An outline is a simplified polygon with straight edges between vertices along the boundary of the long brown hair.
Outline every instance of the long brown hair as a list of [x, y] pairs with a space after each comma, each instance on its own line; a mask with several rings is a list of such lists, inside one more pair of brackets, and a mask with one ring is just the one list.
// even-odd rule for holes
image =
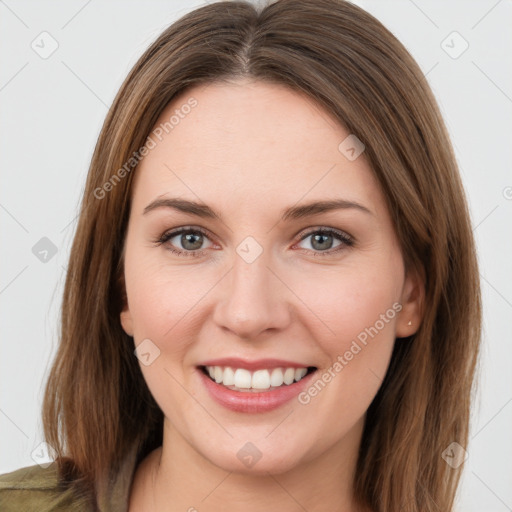
[[193, 10], [166, 29], [135, 64], [118, 93], [104, 123], [91, 162], [69, 264], [63, 299], [60, 344], [47, 384], [43, 407], [43, 422], [46, 441], [55, 449], [61, 475], [73, 474], [93, 490], [95, 478], [104, 471], [114, 471], [130, 448], [137, 447], [138, 461], [162, 443], [163, 417], [143, 378], [131, 339], [121, 328], [119, 316], [125, 300], [122, 252], [130, 208], [130, 199], [137, 158], [162, 110], [173, 98], [193, 85], [246, 77], [282, 84], [308, 95], [365, 144], [365, 155], [382, 187], [406, 263], [423, 273], [426, 289], [423, 320], [416, 334], [395, 344], [390, 366], [380, 389], [368, 410], [355, 477], [355, 493], [362, 504], [381, 512], [451, 511], [463, 464], [455, 470], [442, 459], [442, 453], [452, 442], [467, 445], [470, 408], [481, 330], [481, 306], [477, 264], [469, 214], [452, 147], [436, 101], [421, 70], [402, 44], [375, 18], [357, 6], [342, 0], [278, 0], [260, 8], [243, 1], [218, 2]]

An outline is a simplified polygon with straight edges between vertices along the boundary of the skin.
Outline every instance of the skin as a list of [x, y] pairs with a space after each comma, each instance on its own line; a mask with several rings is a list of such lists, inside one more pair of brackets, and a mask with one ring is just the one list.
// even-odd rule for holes
[[[138, 466], [132, 486], [129, 511], [221, 511], [228, 502], [230, 510], [333, 511], [353, 512], [362, 510], [354, 501], [351, 489], [366, 410], [377, 392], [387, 369], [395, 339], [413, 334], [419, 326], [423, 285], [415, 274], [405, 272], [402, 255], [382, 192], [363, 153], [350, 162], [337, 148], [350, 133], [308, 98], [283, 86], [247, 80], [194, 87], [172, 100], [155, 126], [166, 120], [192, 96], [199, 102], [143, 159], [136, 172], [128, 230], [125, 242], [125, 276], [128, 304], [120, 319], [125, 332], [134, 338], [135, 346], [149, 338], [161, 352], [149, 366], [141, 365], [142, 374], [165, 416], [163, 444]], [[371, 326], [397, 302], [403, 307], [307, 405], [294, 400], [271, 412], [251, 414], [230, 411], [213, 401], [199, 378], [196, 366], [207, 359], [230, 356], [251, 359], [270, 357], [303, 362], [325, 372], [366, 327]], [[370, 213], [355, 208], [341, 209], [293, 220], [280, 221], [282, 209], [307, 202], [341, 198], [362, 204]], [[165, 207], [143, 214], [144, 208], [155, 199], [172, 196], [205, 203], [222, 215], [222, 220], [202, 218]], [[192, 251], [180, 235], [160, 246], [154, 243], [163, 233], [182, 226], [207, 230], [208, 236], [198, 235], [196, 256], [178, 256], [168, 249]], [[352, 247], [329, 236], [323, 246], [313, 240], [314, 227], [339, 229], [353, 237]], [[264, 250], [251, 264], [237, 254], [237, 246], [250, 235]], [[260, 460], [249, 469], [235, 455], [249, 440], [263, 454]]]

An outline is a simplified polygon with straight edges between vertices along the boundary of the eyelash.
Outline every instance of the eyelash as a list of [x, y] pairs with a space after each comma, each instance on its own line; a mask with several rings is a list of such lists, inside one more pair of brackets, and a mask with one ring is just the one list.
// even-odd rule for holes
[[[351, 236], [341, 231], [330, 228], [316, 228], [304, 234], [297, 243], [301, 242], [312, 235], [319, 234], [328, 234], [343, 243], [333, 250], [319, 251], [313, 251], [314, 257], [320, 256], [321, 257], [331, 256], [348, 247], [352, 247], [355, 241]], [[188, 233], [200, 233], [205, 237], [209, 238], [208, 234], [201, 228], [185, 227], [163, 233], [160, 237], [153, 241], [156, 246], [160, 246], [164, 244], [174, 237], [181, 234]], [[169, 245], [166, 249], [171, 252], [180, 256], [187, 257], [195, 257], [205, 250], [184, 251], [176, 249]], [[312, 251], [307, 249], [303, 249], [301, 250]]]

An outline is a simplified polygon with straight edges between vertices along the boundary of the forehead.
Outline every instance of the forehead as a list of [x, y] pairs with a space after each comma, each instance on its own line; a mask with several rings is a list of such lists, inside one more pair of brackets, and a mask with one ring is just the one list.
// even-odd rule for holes
[[240, 204], [250, 198], [256, 207], [266, 204], [294, 204], [307, 194], [307, 199], [335, 199], [341, 197], [362, 201], [375, 205], [375, 209], [383, 208], [381, 192], [363, 153], [354, 160], [349, 160], [339, 148], [340, 144], [350, 136], [350, 132], [310, 98], [283, 85], [243, 79], [234, 83], [212, 83], [191, 88], [179, 95], [165, 108], [150, 135], [155, 145], [142, 160], [136, 171], [134, 202], [147, 201], [166, 193], [179, 194], [192, 199], [194, 195], [212, 205], [219, 204], [229, 197], [232, 203]]

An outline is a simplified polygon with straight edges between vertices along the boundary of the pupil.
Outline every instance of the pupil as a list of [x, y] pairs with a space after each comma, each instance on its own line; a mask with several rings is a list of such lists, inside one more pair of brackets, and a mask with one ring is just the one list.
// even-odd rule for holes
[[[202, 241], [201, 239], [202, 235], [198, 234], [189, 233], [187, 234], [182, 235], [182, 243], [183, 247], [187, 249], [194, 250], [198, 249], [201, 247]], [[193, 247], [187, 246], [188, 242], [192, 242]], [[195, 245], [193, 243], [194, 236], [196, 238]]]
[[[329, 249], [332, 245], [332, 235], [318, 234], [313, 236], [312, 246], [316, 249]], [[323, 239], [323, 243], [325, 243], [327, 239], [331, 242], [326, 246], [324, 245], [320, 245], [320, 247], [315, 247], [315, 245], [318, 241], [319, 239]]]

